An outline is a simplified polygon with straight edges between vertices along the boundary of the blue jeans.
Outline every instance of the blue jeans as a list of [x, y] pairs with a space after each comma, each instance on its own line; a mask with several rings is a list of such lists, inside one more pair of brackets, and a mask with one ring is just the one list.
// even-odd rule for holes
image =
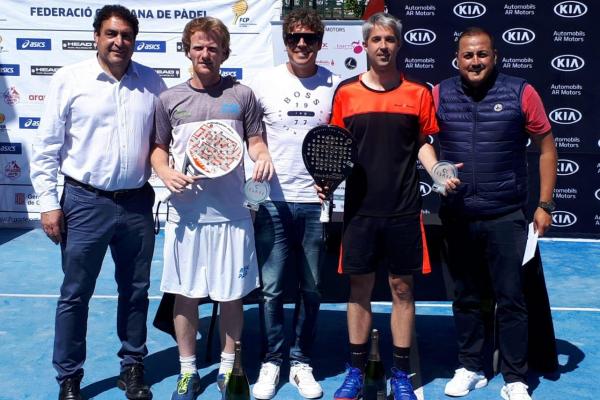
[[53, 364], [58, 373], [57, 379], [60, 383], [67, 378], [82, 374], [86, 353], [86, 338], [89, 301], [93, 293], [105, 254], [109, 246], [115, 265], [115, 278], [118, 290], [117, 333], [122, 345], [118, 353], [121, 360], [121, 369], [133, 364], [141, 363], [147, 352], [146, 344], [149, 278], [154, 245], [152, 210], [154, 199], [154, 191], [148, 184], [138, 191], [112, 198], [66, 183], [61, 204], [65, 219], [65, 231], [61, 248], [64, 277], [56, 310]]
[[289, 353], [290, 362], [310, 363], [310, 353], [316, 333], [316, 324], [321, 298], [319, 286], [324, 244], [322, 239], [323, 225], [319, 220], [320, 214], [320, 204], [310, 203], [266, 202], [260, 207], [255, 220], [255, 235], [258, 262], [261, 272], [262, 290], [265, 301], [265, 329], [267, 345], [267, 351], [264, 361], [282, 364], [284, 341], [284, 315], [283, 310], [285, 281], [291, 277], [299, 291], [299, 299], [293, 323], [294, 340]]

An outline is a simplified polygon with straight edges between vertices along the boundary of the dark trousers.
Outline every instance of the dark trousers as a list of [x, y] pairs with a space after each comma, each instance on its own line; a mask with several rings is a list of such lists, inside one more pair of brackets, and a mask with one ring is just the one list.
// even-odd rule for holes
[[[444, 232], [447, 241], [450, 272], [455, 282], [455, 299], [453, 303], [453, 311], [457, 333], [459, 352], [459, 361], [462, 367], [472, 371], [482, 371], [482, 352], [484, 341], [484, 323], [482, 315], [482, 300], [494, 296], [497, 306], [498, 341], [501, 355], [501, 372], [506, 382], [526, 381], [528, 324], [526, 303], [523, 291], [523, 272], [522, 261], [526, 242], [527, 222], [521, 210], [500, 217], [489, 219], [465, 219], [442, 213]], [[491, 286], [493, 294], [484, 292]]]
[[105, 254], [109, 246], [115, 265], [115, 278], [118, 290], [117, 333], [122, 345], [118, 353], [121, 360], [121, 368], [141, 362], [147, 351], [146, 344], [149, 278], [154, 242], [152, 211], [154, 192], [148, 183], [140, 190], [111, 197], [105, 194], [96, 193], [66, 182], [61, 204], [65, 219], [65, 231], [61, 246], [64, 277], [56, 310], [53, 364], [58, 373], [57, 379], [60, 383], [69, 377], [82, 374], [86, 353], [86, 338], [89, 301], [93, 293]]

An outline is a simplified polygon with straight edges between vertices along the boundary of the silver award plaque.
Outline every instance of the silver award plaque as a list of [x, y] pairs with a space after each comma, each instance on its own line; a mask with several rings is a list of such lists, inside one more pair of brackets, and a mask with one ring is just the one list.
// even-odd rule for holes
[[447, 180], [456, 177], [458, 173], [457, 169], [453, 163], [446, 161], [439, 161], [433, 166], [431, 175], [434, 182], [432, 190], [442, 195], [446, 195], [446, 190], [445, 185]]
[[252, 178], [246, 181], [244, 188], [245, 200], [243, 206], [250, 209], [254, 211], [258, 211], [259, 205], [267, 199], [270, 193], [270, 184], [266, 181], [254, 181]]

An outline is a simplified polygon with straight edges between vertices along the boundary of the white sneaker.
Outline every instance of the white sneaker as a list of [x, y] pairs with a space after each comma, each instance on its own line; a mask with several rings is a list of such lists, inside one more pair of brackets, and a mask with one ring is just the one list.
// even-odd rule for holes
[[486, 386], [488, 382], [482, 371], [476, 372], [470, 371], [464, 368], [456, 369], [452, 379], [446, 384], [444, 393], [449, 396], [459, 397], [467, 395], [472, 390], [482, 388]]
[[528, 386], [522, 382], [514, 382], [512, 383], [508, 383], [504, 385], [501, 390], [501, 395], [503, 399], [508, 400], [532, 400], [528, 392]]
[[262, 364], [257, 382], [253, 385], [252, 392], [254, 398], [262, 400], [270, 400], [275, 394], [277, 385], [279, 381], [280, 366], [271, 362], [267, 362]]
[[290, 367], [289, 382], [298, 389], [299, 393], [305, 398], [312, 399], [321, 397], [323, 393], [321, 386], [314, 378], [311, 367], [305, 363], [295, 362]]

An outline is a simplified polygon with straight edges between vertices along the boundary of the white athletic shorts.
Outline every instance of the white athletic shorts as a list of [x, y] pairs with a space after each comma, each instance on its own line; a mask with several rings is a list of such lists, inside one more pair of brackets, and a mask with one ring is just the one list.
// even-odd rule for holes
[[164, 264], [160, 291], [177, 294], [192, 298], [210, 297], [213, 301], [225, 302], [240, 299], [259, 286], [259, 278], [252, 221], [248, 218], [224, 223], [190, 224], [165, 223]]

